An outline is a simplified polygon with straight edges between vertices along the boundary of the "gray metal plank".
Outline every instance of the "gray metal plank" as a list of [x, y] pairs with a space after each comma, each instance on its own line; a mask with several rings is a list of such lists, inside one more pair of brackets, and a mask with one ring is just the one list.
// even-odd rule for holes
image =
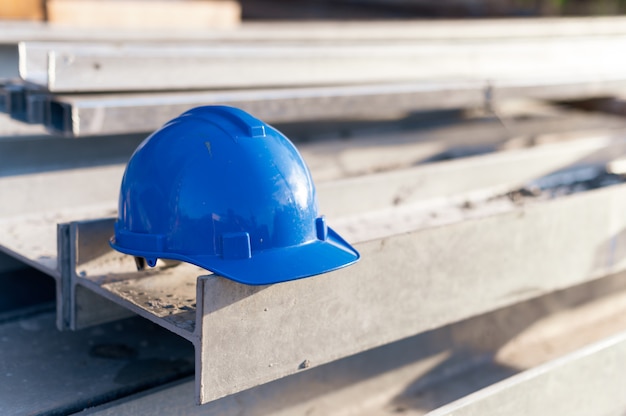
[[[510, 98], [521, 97], [555, 100], [567, 100], [611, 96], [625, 89], [624, 79], [620, 76], [601, 72], [573, 75], [564, 68], [564, 74], [555, 78], [540, 78], [534, 77], [504, 80], [495, 79], [488, 82], [489, 86], [488, 96], [490, 101], [497, 103]], [[602, 57], [597, 59], [602, 62]]]
[[202, 414], [299, 416], [316, 415], [336, 416], [348, 414], [371, 416], [405, 414], [413, 416], [420, 415], [524, 370], [554, 359], [626, 328], [625, 310], [626, 306], [625, 280], [623, 274], [605, 278], [515, 305], [342, 359], [199, 406], [194, 405], [190, 400], [193, 395], [193, 380], [165, 386], [85, 411], [86, 415], [145, 415], [159, 413], [198, 415]]
[[[91, 168], [104, 167], [108, 165], [118, 165], [126, 163], [134, 150], [145, 139], [146, 135], [101, 136], [93, 137], [88, 141], [81, 140], [74, 141], [56, 136], [44, 135], [41, 130], [39, 135], [0, 137], [0, 177], [4, 179], [31, 174], [43, 174], [54, 173], [61, 174], [63, 170], [67, 173], [83, 168], [87, 171]], [[33, 195], [28, 189], [23, 189], [22, 195]], [[44, 195], [40, 194], [39, 201], [43, 201]], [[9, 210], [1, 210], [5, 216]], [[39, 182], [32, 175], [33, 182]]]
[[[510, 210], [514, 205], [504, 198], [499, 205], [488, 204], [486, 211], [480, 209], [466, 210], [460, 205], [469, 198], [486, 199], [520, 186], [546, 173], [556, 171], [575, 162], [581, 164], [601, 164], [624, 153], [624, 143], [619, 140], [612, 141], [610, 134], [589, 139], [575, 140], [559, 145], [553, 145], [521, 151], [513, 151], [460, 160], [340, 181], [321, 182], [318, 187], [321, 208], [334, 222], [335, 227], [355, 242], [377, 238], [422, 227], [438, 225], [489, 214]], [[0, 237], [1, 249], [54, 276], [60, 278], [55, 224], [79, 219], [100, 218], [114, 215], [119, 184], [124, 166], [83, 169], [78, 176], [73, 170], [18, 177], [8, 177], [0, 181], [0, 189], [3, 195], [12, 195], [13, 204], [4, 206], [5, 218], [0, 221], [0, 227], [5, 231]], [[124, 269], [92, 270], [90, 276], [109, 273], [132, 272], [135, 268], [133, 262]], [[397, 210], [384, 215], [369, 216], [369, 212], [393, 207]], [[107, 238], [97, 238], [103, 242], [105, 252], [109, 250]], [[393, 221], [393, 215], [402, 215], [403, 221]], [[431, 215], [434, 210], [438, 213], [436, 219]], [[364, 165], [371, 163], [363, 159]], [[377, 198], [370, 198], [373, 192]], [[65, 321], [74, 322], [73, 318]]]
[[[509, 189], [546, 172], [552, 171], [601, 150], [606, 150], [606, 139], [600, 137], [596, 139], [570, 142], [565, 146], [538, 148], [526, 151], [492, 155], [467, 161], [461, 160], [436, 166], [425, 166], [387, 174], [380, 174], [338, 182], [321, 183], [318, 189], [322, 208], [330, 217], [345, 216], [344, 220], [336, 223], [336, 228], [355, 241], [364, 240], [393, 232], [404, 232], [416, 226], [406, 220], [391, 227], [387, 223], [377, 227], [359, 225], [362, 220], [348, 217], [387, 207], [454, 195], [465, 199], [463, 192], [484, 188], [492, 195]], [[195, 287], [195, 276], [203, 273], [200, 269], [187, 270], [179, 267], [148, 276], [135, 273], [135, 265], [131, 258], [111, 252], [107, 241], [112, 232], [112, 220], [106, 221], [82, 222], [71, 227], [69, 247], [75, 247], [78, 252], [69, 255], [75, 259], [70, 261], [70, 268], [76, 268], [78, 275], [77, 282], [115, 299], [122, 298], [140, 313], [145, 310], [148, 317], [157, 316], [171, 322], [173, 326], [167, 326], [174, 331], [185, 329], [180, 333], [187, 338], [195, 323], [194, 316], [181, 310], [195, 311], [195, 291], [181, 295], [167, 301], [178, 306], [173, 309], [161, 310], [163, 293], [178, 294], [181, 288], [188, 286]], [[82, 316], [83, 326], [104, 313], [99, 309], [89, 313], [88, 306], [80, 314], [68, 305], [69, 316], [67, 320], [71, 328], [78, 328], [78, 316]], [[424, 212], [412, 207], [413, 215], [423, 212], [415, 218], [432, 222], [430, 211]], [[503, 166], [507, 167], [507, 175], [494, 175]], [[346, 194], [349, 200], [361, 200], [360, 205], [346, 204]], [[407, 190], [415, 182], [421, 183], [419, 189]], [[437, 220], [440, 225], [447, 219], [441, 214]], [[367, 196], [374, 192], [379, 197], [372, 199]], [[397, 201], [396, 194], [401, 194], [404, 201]], [[459, 207], [454, 207], [455, 212], [463, 212]], [[485, 172], [476, 168], [485, 165]], [[100, 173], [100, 179], [105, 178], [105, 173]], [[85, 251], [95, 254], [85, 256]], [[510, 209], [510, 203], [503, 208]]]
[[[623, 230], [626, 226], [622, 213], [626, 208], [625, 186], [617, 186], [522, 208], [491, 217], [432, 228], [356, 244], [363, 258], [356, 265], [321, 276], [265, 287], [250, 287], [212, 276], [200, 279], [203, 300], [198, 299], [200, 336], [197, 393], [202, 403], [300, 371], [303, 361], [314, 367], [332, 360], [552, 291], [594, 279], [625, 268], [623, 249]], [[239, 320], [243, 313], [253, 319]]]
[[[451, 198], [455, 199], [461, 203], [472, 195], [477, 195], [478, 199], [487, 199], [530, 183], [546, 175], [568, 168], [572, 169], [577, 166], [602, 165], [613, 158], [626, 153], [626, 143], [617, 138], [613, 141], [611, 132], [608, 136], [601, 135], [526, 149], [492, 153], [474, 157], [457, 159], [446, 162], [419, 165], [414, 167], [320, 183], [318, 193], [320, 206], [329, 217], [341, 217], [350, 222], [348, 217], [375, 211], [404, 205], [421, 204], [421, 209], [427, 208], [434, 209], [431, 203], [441, 209], [446, 205], [454, 205]], [[415, 212], [420, 211], [420, 206], [410, 208]], [[360, 233], [371, 237], [376, 233]], [[376, 154], [371, 154], [372, 159], [376, 159]]]
[[550, 78], [557, 80], [565, 73], [569, 78], [584, 77], [605, 77], [622, 80], [626, 59], [612, 52], [625, 48], [626, 39], [623, 35], [610, 36], [514, 39], [458, 42], [372, 43], [322, 45], [306, 43], [295, 45], [261, 45], [249, 44], [200, 46], [184, 44], [174, 45], [127, 44], [33, 43], [20, 43], [20, 76], [26, 81], [55, 92], [179, 90], [195, 89], [330, 85], [412, 81], [426, 80], [431, 82], [448, 80], [502, 81], [519, 79]]
[[[70, 248], [77, 243], [72, 236], [76, 233], [69, 224], [57, 224], [57, 247], [59, 276], [57, 280], [57, 327], [61, 330], [74, 330], [126, 318], [133, 315], [129, 310], [117, 304], [82, 287], [78, 287], [73, 284], [73, 275], [78, 261], [75, 257], [76, 251]], [[90, 254], [83, 251], [83, 256]]]
[[366, 41], [423, 41], [495, 39], [544, 37], [617, 36], [624, 34], [621, 17], [606, 18], [534, 19], [497, 19], [470, 21], [364, 22], [319, 23], [301, 22], [297, 25], [286, 23], [247, 23], [237, 30], [219, 31], [183, 31], [167, 32], [122, 30], [116, 31], [69, 29], [57, 26], [41, 25], [30, 22], [2, 22], [3, 37], [0, 41], [4, 44], [1, 52], [5, 58], [0, 60], [4, 65], [0, 72], [7, 79], [17, 77], [17, 57], [16, 43], [22, 41], [64, 41], [85, 42], [108, 41], [118, 42], [123, 41], [157, 42], [164, 45], [183, 41], [189, 43], [204, 44], [208, 42], [228, 44], [246, 42], [275, 42], [282, 43], [295, 41], [337, 43], [343, 42], [362, 43]]
[[183, 112], [196, 106], [218, 104], [239, 107], [268, 122], [274, 123], [325, 119], [377, 117], [427, 109], [442, 109], [473, 106], [481, 106], [484, 102], [484, 84], [474, 82], [447, 82], [443, 83], [414, 83], [279, 89], [169, 93], [70, 96], [52, 95], [46, 111], [48, 115], [46, 126], [52, 132], [73, 136], [151, 131]]
[[432, 412], [427, 416], [476, 416], [500, 414], [514, 415], [546, 415], [565, 414], [575, 416], [582, 415], [622, 416], [626, 410], [626, 396], [623, 391], [626, 380], [625, 364], [626, 360], [626, 333], [621, 333], [575, 352], [569, 355], [519, 374]]
[[328, 22], [243, 22], [240, 27], [234, 30], [180, 30], [167, 32], [148, 29], [140, 30], [119, 29], [114, 31], [95, 28], [86, 29], [47, 24], [39, 22], [20, 22], [2, 21], [0, 26], [3, 36], [0, 42], [7, 44], [14, 44], [20, 41], [126, 41], [130, 40], [159, 42], [188, 41], [204, 42], [211, 41], [282, 41], [286, 40], [319, 41], [404, 40], [421, 39], [425, 40], [442, 39], [456, 40], [489, 38], [574, 36], [584, 34], [590, 36], [624, 34], [624, 18], [620, 16], [604, 16], [602, 17], [565, 17], [554, 18], [544, 17], [537, 19], [526, 18], [522, 19], [516, 18], [457, 20], [423, 20], [360, 22], [356, 21]]
[[[85, 240], [85, 244], [98, 246], [92, 265], [82, 264], [75, 276], [76, 282], [195, 342], [197, 357], [197, 394], [204, 403], [302, 370], [302, 365], [313, 367], [393, 341], [550, 292], [594, 279], [625, 268], [621, 230], [626, 226], [622, 213], [626, 207], [626, 197], [622, 185], [517, 208], [498, 215], [400, 234], [356, 244], [363, 257], [357, 265], [321, 276], [267, 287], [248, 287], [214, 276], [200, 278], [195, 308], [191, 305], [178, 306], [178, 290], [166, 287], [149, 273], [102, 273], [103, 264], [119, 264], [112, 259], [119, 254], [108, 251], [106, 241]], [[153, 292], [170, 293], [174, 307], [155, 313], [145, 288], [148, 284]], [[181, 285], [181, 279], [191, 280], [194, 275], [185, 269], [170, 268], [163, 271], [163, 282]], [[196, 327], [189, 327], [185, 321], [196, 313]], [[78, 223], [76, 230], [87, 227], [91, 223]], [[548, 235], [546, 239], [537, 239], [537, 235]]]
[[[253, 367], [267, 358], [272, 358], [273, 350], [254, 363], [246, 362], [246, 357], [237, 357], [244, 362], [224, 356], [232, 343], [241, 343], [240, 334], [247, 328], [234, 326], [226, 331], [220, 348], [211, 359], [223, 358], [239, 364], [235, 369], [208, 361], [200, 366], [199, 377], [211, 377], [206, 373], [229, 374], [225, 384], [205, 383], [212, 390], [204, 393], [204, 401], [246, 387], [246, 382], [262, 383], [293, 372], [306, 360], [313, 366], [347, 355], [460, 319], [496, 308], [553, 290], [604, 275], [623, 266], [610, 256], [608, 240], [612, 239], [622, 225], [621, 215], [615, 214], [624, 210], [622, 186], [582, 194], [549, 202], [513, 209], [509, 206], [507, 213], [477, 220], [452, 224], [439, 228], [427, 228], [397, 235], [391, 232], [389, 237], [359, 244], [364, 256], [363, 264], [326, 276], [297, 282], [306, 290], [302, 303], [292, 306], [305, 308], [292, 315], [289, 302], [276, 309], [272, 308], [272, 314], [289, 315], [285, 320], [285, 331], [292, 325], [300, 325], [299, 320], [306, 319], [304, 309], [315, 309], [314, 295], [327, 296], [329, 302], [337, 302], [338, 308], [347, 311], [337, 323], [343, 337], [349, 337], [346, 345], [327, 344], [337, 353], [322, 349], [296, 363], [288, 350], [270, 367], [257, 368]], [[130, 275], [111, 273], [113, 263], [105, 263], [94, 269], [82, 265], [73, 276], [78, 284], [151, 319], [193, 341], [203, 361], [209, 348], [218, 348], [214, 343], [209, 346], [210, 332], [220, 325], [219, 315], [230, 308], [215, 309], [220, 302], [228, 302], [228, 296], [238, 298], [240, 288], [228, 286], [223, 279], [215, 278], [202, 279], [201, 291], [197, 303], [204, 311], [215, 310], [213, 314], [196, 316], [196, 328], [190, 328], [186, 321], [161, 315], [162, 310], [156, 310], [139, 297], [141, 290], [114, 290], [114, 285], [123, 288], [125, 281], [129, 282], [128, 289], [132, 289], [133, 279], [139, 284], [152, 283], [156, 292], [160, 289], [166, 294], [173, 292], [161, 283], [168, 280], [166, 272], [160, 281], [147, 274], [142, 275], [135, 273]], [[488, 281], [485, 285], [492, 291], [489, 298], [481, 298], [475, 293], [462, 294], [474, 300], [463, 308], [453, 305], [444, 312], [438, 309], [446, 303], [439, 298], [456, 287], [443, 284], [458, 276], [480, 280], [484, 272]], [[553, 262], [546, 264], [543, 269], [529, 269], [527, 264], [516, 264], [521, 260], [507, 257], [501, 262], [496, 262], [486, 254], [482, 257], [476, 255], [499, 250], [513, 243], [528, 251], [528, 257], [545, 255], [552, 252], [551, 257], [572, 260], [565, 268]], [[416, 294], [426, 287], [438, 292], [436, 299], [416, 306], [413, 299], [407, 297], [406, 303], [398, 301], [377, 303], [358, 289], [365, 282], [383, 297], [394, 298], [393, 286], [387, 287], [389, 282], [414, 288]], [[363, 329], [347, 323], [352, 312], [358, 309], [360, 314], [369, 308], [374, 317], [368, 318], [373, 325], [385, 316], [394, 324], [385, 329], [390, 331], [386, 337], [381, 335], [374, 339], [363, 333]], [[294, 299], [298, 297], [291, 284], [273, 286], [237, 302], [238, 307], [248, 308], [248, 302], [270, 302], [265, 296]], [[107, 244], [108, 232], [98, 232], [98, 239], [84, 241], [77, 233], [79, 244], [89, 245], [95, 243], [98, 247], [85, 257], [78, 253], [77, 259], [96, 259], [111, 252]], [[473, 248], [467, 254], [471, 259], [471, 268], [446, 257], [457, 251], [437, 248], [459, 243], [458, 239], [466, 239], [467, 246]], [[535, 243], [535, 236], [547, 227], [568, 242], [569, 247], [547, 245], [540, 247]], [[384, 308], [384, 303], [407, 308], [406, 315], [423, 314], [420, 322], [404, 323], [403, 318]], [[523, 276], [532, 275], [539, 280], [534, 290], [519, 286]], [[577, 218], [583, 218], [591, 213], [591, 218], [586, 218], [588, 228], [570, 229], [567, 224]], [[364, 295], [362, 302], [366, 302], [367, 307], [342, 296], [355, 291]], [[568, 163], [602, 147], [585, 145], [579, 155], [575, 155]], [[261, 312], [258, 328], [271, 332], [269, 319]], [[424, 257], [415, 257], [415, 253], [406, 250], [410, 247], [431, 247], [429, 252], [424, 251]], [[399, 267], [397, 278], [382, 281], [379, 277]], [[415, 275], [430, 279], [431, 269], [439, 271], [445, 275], [433, 275], [433, 281], [412, 280]], [[169, 270], [192, 279], [199, 274], [190, 274], [177, 267]], [[498, 160], [502, 163], [511, 162], [511, 156], [506, 154], [485, 160]], [[199, 311], [180, 308], [181, 318]], [[310, 345], [316, 345], [317, 339], [307, 339], [308, 333], [300, 337]], [[260, 351], [270, 346], [261, 339], [257, 341]], [[519, 236], [514, 242], [502, 240], [508, 235]], [[514, 267], [519, 275], [511, 274], [503, 268]], [[97, 178], [107, 184], [111, 182], [104, 174]], [[246, 338], [260, 333], [252, 331], [245, 333]], [[338, 285], [345, 288], [336, 293], [333, 288]], [[212, 284], [217, 292], [205, 291]], [[471, 284], [472, 289], [479, 290], [480, 284]], [[557, 146], [552, 150], [559, 153], [564, 149]], [[555, 160], [552, 169], [563, 164]], [[575, 234], [584, 231], [585, 239]], [[541, 258], [537, 258], [534, 264], [542, 264]], [[219, 293], [220, 299], [209, 298]], [[425, 308], [416, 312], [411, 307]], [[67, 215], [77, 215], [78, 209]], [[355, 274], [340, 274], [350, 270]], [[88, 181], [84, 174], [79, 180]], [[343, 186], [351, 188], [348, 180]], [[496, 165], [494, 173], [503, 165]], [[405, 289], [395, 292], [410, 293]], [[595, 265], [594, 256], [600, 257]], [[507, 291], [511, 292], [512, 296], [506, 297]], [[228, 317], [222, 317], [222, 321], [227, 322]], [[359, 338], [355, 343], [350, 337]], [[448, 166], [460, 166], [457, 162]], [[607, 208], [612, 214], [606, 216]], [[249, 381], [240, 382], [239, 377]], [[459, 271], [453, 267], [463, 267]], [[260, 358], [250, 354], [250, 358]]]
[[[44, 106], [45, 126], [53, 133], [76, 137], [98, 134], [117, 134], [154, 130], [170, 119], [195, 106], [215, 104], [229, 105], [241, 108], [268, 122], [276, 123], [325, 119], [380, 117], [416, 111], [494, 105], [506, 99], [517, 97], [531, 97], [545, 99], [566, 99], [607, 95], [626, 87], [626, 80], [620, 77], [604, 77], [597, 75], [572, 79], [566, 77], [489, 82], [485, 81], [461, 82], [448, 81], [378, 85], [321, 87], [241, 91], [183, 92], [163, 92], [147, 94], [87, 95], [50, 95]], [[37, 119], [41, 115], [36, 112], [28, 118]]]

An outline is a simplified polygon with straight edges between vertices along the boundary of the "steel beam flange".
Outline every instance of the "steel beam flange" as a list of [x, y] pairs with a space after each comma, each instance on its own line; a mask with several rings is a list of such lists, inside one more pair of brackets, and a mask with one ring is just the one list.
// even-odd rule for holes
[[106, 234], [114, 222], [105, 220], [95, 222], [95, 227], [85, 227], [86, 231], [81, 235], [79, 231], [80, 223], [75, 222], [58, 224], [58, 257], [60, 274], [57, 304], [57, 326], [61, 329], [77, 330], [95, 325], [128, 317], [133, 315], [127, 309], [80, 286], [80, 278], [77, 274], [77, 267], [93, 258], [97, 258], [108, 249], [102, 245], [108, 241]]
[[[355, 244], [363, 260], [351, 267], [311, 278], [267, 286], [254, 287], [238, 284], [187, 264], [175, 266], [165, 264], [138, 273], [133, 257], [120, 255], [109, 248], [108, 239], [113, 232], [113, 218], [70, 224], [72, 259], [73, 321], [76, 328], [115, 317], [114, 310], [101, 308], [92, 315], [80, 298], [80, 291], [91, 292], [157, 323], [191, 341], [196, 349], [196, 393], [199, 403], [205, 403], [289, 375], [413, 335], [626, 269], [626, 245], [622, 244], [626, 220], [622, 214], [626, 208], [626, 193], [621, 185], [521, 207], [497, 215], [406, 232]], [[538, 235], [559, 236], [557, 241], [552, 238], [537, 238]]]

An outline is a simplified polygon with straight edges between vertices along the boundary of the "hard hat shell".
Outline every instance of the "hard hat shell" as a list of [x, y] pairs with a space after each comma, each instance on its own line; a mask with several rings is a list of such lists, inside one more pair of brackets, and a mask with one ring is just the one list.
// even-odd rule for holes
[[152, 267], [158, 258], [173, 259], [191, 263], [238, 282], [253, 285], [263, 285], [302, 278], [334, 270], [352, 264], [360, 258], [358, 252], [326, 225], [325, 217], [319, 215], [315, 189], [309, 170], [293, 144], [277, 130], [239, 109], [222, 106], [207, 106], [193, 109], [172, 120], [141, 143], [130, 159], [122, 180], [115, 234], [110, 243], [118, 251], [146, 259]]

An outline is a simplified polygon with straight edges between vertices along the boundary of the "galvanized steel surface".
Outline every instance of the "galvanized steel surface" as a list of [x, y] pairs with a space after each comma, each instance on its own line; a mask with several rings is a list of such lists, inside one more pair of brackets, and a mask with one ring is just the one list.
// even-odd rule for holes
[[[599, 136], [559, 135], [559, 143], [482, 155], [470, 159], [409, 167], [448, 150], [430, 142], [406, 145], [402, 136], [389, 136], [399, 144], [394, 150], [360, 149], [334, 142], [327, 147], [312, 144], [307, 150], [327, 183], [320, 186], [321, 200], [365, 256], [360, 265], [299, 282], [252, 289], [184, 265], [161, 264], [155, 269], [138, 273], [133, 260], [108, 248], [118, 180], [122, 166], [81, 167], [79, 157], [64, 157], [58, 172], [9, 174], [19, 163], [8, 164], [0, 183], [3, 198], [14, 196], [15, 206], [3, 206], [1, 250], [55, 278], [59, 329], [93, 328], [75, 334], [87, 344], [119, 325], [98, 326], [136, 313], [192, 342], [196, 352], [195, 397], [210, 406], [190, 409], [191, 381], [95, 409], [94, 413], [143, 411], [167, 400], [170, 409], [245, 412], [253, 406], [286, 414], [337, 411], [422, 414], [490, 383], [498, 383], [433, 414], [488, 414], [510, 405], [510, 414], [550, 410], [589, 413], [583, 390], [562, 380], [584, 380], [603, 395], [606, 413], [623, 410], [619, 388], [623, 334], [504, 381], [500, 380], [554, 357], [544, 351], [533, 358], [523, 356], [525, 327], [539, 339], [577, 340], [546, 345], [561, 354], [621, 329], [622, 321], [608, 316], [624, 304], [618, 292], [612, 300], [603, 285], [618, 287], [626, 267], [623, 242], [625, 195], [623, 184], [590, 190], [585, 178], [593, 174], [612, 176], [597, 186], [620, 183], [619, 175], [606, 173], [606, 164], [626, 154], [621, 135], [604, 130]], [[417, 109], [481, 106], [496, 110], [500, 100], [513, 96], [564, 98], [599, 95], [623, 86], [622, 58], [606, 52], [625, 42], [616, 20], [589, 21], [587, 37], [572, 34], [583, 22], [574, 19], [555, 26], [538, 24], [542, 33], [558, 36], [548, 41], [527, 38], [515, 23], [507, 41], [484, 40], [496, 26], [469, 24], [447, 35], [434, 26], [389, 34], [394, 39], [405, 37], [406, 48], [387, 48], [382, 32], [372, 32], [370, 46], [354, 40], [367, 26], [320, 26], [305, 37], [318, 39], [304, 50], [290, 46], [237, 40], [234, 48], [169, 45], [160, 52], [151, 46], [99, 47], [92, 45], [35, 45], [22, 62], [22, 74], [30, 81], [52, 89], [76, 91], [155, 88], [156, 84], [145, 76], [119, 80], [123, 66], [134, 63], [139, 71], [146, 67], [134, 55], [144, 53], [158, 64], [188, 61], [208, 67], [207, 55], [231, 65], [233, 57], [246, 57], [250, 66], [266, 61], [270, 84], [354, 82], [354, 72], [369, 82], [398, 75], [395, 63], [411, 61], [402, 77], [444, 75], [462, 79], [454, 82], [300, 88], [266, 91], [224, 91], [79, 97], [43, 94], [31, 85], [5, 88], [5, 110], [26, 121], [42, 123], [67, 135], [149, 130], [165, 115], [197, 100], [229, 100], [251, 106], [280, 121], [352, 116], [364, 117], [382, 107], [396, 114]], [[2, 326], [4, 344], [17, 329], [36, 332], [45, 326], [60, 361], [15, 365], [41, 353], [37, 338], [30, 349], [20, 347], [28, 336], [14, 341], [5, 381], [19, 373], [26, 385], [34, 380], [39, 388], [10, 392], [19, 410], [35, 408], [30, 392], [55, 391], [55, 395], [42, 395], [44, 410], [70, 412], [164, 382], [155, 375], [120, 387], [106, 378], [120, 363], [70, 373], [70, 390], [30, 376], [60, 364], [69, 365], [63, 351], [85, 352], [53, 335], [51, 314], [27, 311]], [[440, 38], [472, 37], [462, 45], [446, 46], [448, 53], [473, 43], [483, 54], [476, 62], [484, 64], [476, 82], [466, 82], [460, 67], [443, 74], [437, 66], [413, 66], [436, 54]], [[545, 143], [555, 139], [543, 131], [516, 137], [505, 119], [499, 127], [505, 134], [479, 139], [494, 151], [525, 142]], [[178, 67], [165, 88], [247, 87], [261, 85], [251, 78], [219, 85], [190, 77]], [[549, 335], [539, 321], [562, 309], [569, 309], [553, 328], [566, 328], [579, 336]], [[584, 287], [589, 309], [576, 302], [565, 306], [548, 295], [556, 290], [572, 293]], [[295, 69], [311, 66], [310, 71], [288, 79], [271, 65], [283, 60], [288, 52]], [[333, 76], [314, 78], [312, 62], [338, 66]], [[456, 393], [432, 392], [437, 379], [448, 381]], [[125, 108], [128, 120], [154, 112], [156, 121], [135, 123], [120, 117]], [[372, 72], [363, 71], [374, 55], [388, 57]], [[160, 377], [179, 377], [189, 373], [188, 358], [182, 371], [160, 371]], [[89, 385], [89, 402], [66, 394]], [[566, 177], [584, 178], [554, 189], [548, 185]], [[303, 389], [312, 384], [313, 395], [295, 394], [291, 382]], [[268, 39], [296, 31], [286, 26], [268, 34]], [[358, 372], [380, 358], [375, 375]], [[577, 66], [566, 79], [549, 72]], [[293, 394], [300, 403], [273, 401], [287, 393]], [[455, 348], [466, 343], [480, 348], [468, 354]], [[546, 71], [542, 77], [517, 76], [530, 70]], [[329, 376], [337, 390], [318, 389]], [[461, 374], [469, 381], [455, 384], [448, 374]], [[500, 315], [494, 324], [472, 317]], [[531, 320], [521, 326], [511, 325], [517, 315]], [[228, 39], [232, 41], [251, 35], [245, 29]], [[338, 37], [343, 41], [331, 47], [322, 43]], [[485, 327], [498, 329], [495, 342]], [[361, 403], [355, 407], [340, 407], [349, 401]], [[505, 66], [525, 62], [509, 72]], [[126, 351], [99, 348], [99, 353]], [[516, 337], [511, 344], [497, 337]], [[595, 328], [593, 335], [576, 329]], [[262, 107], [271, 98], [276, 107]], [[184, 393], [183, 402], [171, 398]], [[401, 50], [414, 51], [408, 59]], [[103, 379], [93, 383], [93, 372]]]

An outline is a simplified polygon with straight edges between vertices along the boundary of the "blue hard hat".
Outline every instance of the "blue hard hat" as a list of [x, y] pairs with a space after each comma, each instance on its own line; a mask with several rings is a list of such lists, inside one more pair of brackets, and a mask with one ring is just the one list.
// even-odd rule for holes
[[158, 258], [178, 260], [191, 263], [238, 282], [253, 285], [263, 285], [302, 278], [334, 270], [352, 264], [360, 258], [358, 252], [326, 225], [325, 217], [319, 215], [315, 189], [309, 170], [293, 144], [279, 131], [239, 109], [222, 106], [207, 106], [193, 109], [170, 121], [146, 139], [133, 154], [126, 168], [121, 187], [118, 218], [115, 224], [115, 234], [110, 243], [113, 248], [121, 252], [146, 259], [149, 265], [154, 266]]

